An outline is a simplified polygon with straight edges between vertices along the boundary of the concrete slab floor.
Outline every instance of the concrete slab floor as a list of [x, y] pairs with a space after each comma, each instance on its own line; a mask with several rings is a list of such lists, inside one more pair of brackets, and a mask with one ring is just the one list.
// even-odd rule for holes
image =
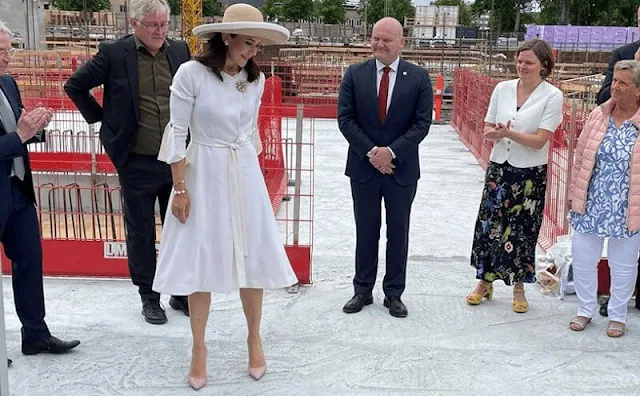
[[[597, 317], [583, 333], [570, 332], [567, 324], [577, 309], [574, 295], [563, 301], [541, 295], [534, 284], [526, 287], [531, 311], [521, 315], [511, 311], [511, 289], [499, 284], [493, 300], [471, 308], [462, 299], [475, 284], [474, 273], [468, 262], [474, 223], [482, 188], [483, 172], [449, 126], [434, 126], [420, 148], [422, 175], [413, 209], [407, 288], [403, 298], [410, 312], [407, 319], [392, 318], [382, 306], [381, 280], [384, 273], [384, 242], [380, 247], [381, 266], [373, 304], [357, 314], [345, 315], [340, 308], [352, 295], [354, 228], [348, 179], [343, 174], [347, 146], [334, 121], [318, 120], [315, 126], [315, 213], [314, 284], [293, 295], [282, 290], [266, 291], [262, 333], [269, 373], [257, 382], [248, 377], [245, 321], [237, 294], [214, 295], [207, 334], [208, 356], [208, 385], [197, 393], [203, 395], [576, 395], [640, 395], [640, 314], [630, 306], [629, 332], [621, 339], [610, 339], [605, 335], [606, 318]], [[188, 318], [168, 307], [168, 296], [162, 296], [170, 321], [161, 327], [144, 323], [136, 291], [128, 280], [46, 279], [47, 322], [53, 334], [65, 339], [78, 338], [83, 343], [71, 353], [61, 356], [47, 355], [23, 356], [20, 352], [20, 324], [15, 314], [10, 278], [3, 279], [9, 353], [15, 364], [9, 369], [11, 394], [24, 396], [155, 395], [177, 396], [194, 394], [185, 382], [190, 360], [190, 331]]]

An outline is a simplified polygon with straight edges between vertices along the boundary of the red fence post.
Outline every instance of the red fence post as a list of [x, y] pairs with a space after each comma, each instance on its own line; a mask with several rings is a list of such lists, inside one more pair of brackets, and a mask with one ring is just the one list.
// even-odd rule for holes
[[444, 83], [444, 79], [441, 73], [437, 75], [436, 81], [435, 106], [435, 121], [440, 121], [441, 117], [441, 113], [443, 96]]
[[271, 106], [280, 106], [282, 103], [282, 97], [283, 83], [281, 78], [276, 75], [266, 78], [264, 90], [262, 97], [262, 105]]

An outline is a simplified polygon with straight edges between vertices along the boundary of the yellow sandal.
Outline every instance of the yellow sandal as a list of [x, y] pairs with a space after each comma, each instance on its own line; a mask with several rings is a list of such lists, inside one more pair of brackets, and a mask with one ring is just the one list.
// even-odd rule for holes
[[523, 297], [525, 292], [524, 286], [519, 288], [514, 287], [513, 290], [514, 297], [512, 305], [513, 307], [513, 311], [517, 313], [524, 313], [528, 312], [528, 301], [520, 301], [515, 299], [516, 292], [517, 293], [522, 293]]
[[492, 299], [493, 293], [493, 288], [492, 283], [488, 283], [483, 281], [480, 281], [478, 286], [481, 286], [482, 291], [479, 293], [475, 292], [475, 291], [467, 295], [465, 298], [466, 303], [470, 305], [479, 305], [482, 301], [484, 297], [489, 300]]

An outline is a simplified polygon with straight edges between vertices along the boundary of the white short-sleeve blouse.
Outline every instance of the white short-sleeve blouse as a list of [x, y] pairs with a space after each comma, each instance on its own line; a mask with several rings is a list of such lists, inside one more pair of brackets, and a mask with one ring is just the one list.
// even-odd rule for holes
[[[496, 124], [501, 123], [506, 125], [511, 120], [511, 129], [517, 132], [532, 134], [539, 129], [543, 129], [554, 132], [561, 123], [563, 115], [563, 96], [562, 91], [546, 81], [539, 84], [519, 110], [517, 108], [517, 88], [519, 79], [499, 82], [493, 91], [486, 117], [485, 122]], [[547, 164], [548, 160], [549, 141], [540, 149], [535, 149], [519, 144], [509, 138], [503, 138], [495, 142], [490, 157], [491, 161], [502, 164], [507, 160], [513, 167], [524, 168], [533, 167]]]

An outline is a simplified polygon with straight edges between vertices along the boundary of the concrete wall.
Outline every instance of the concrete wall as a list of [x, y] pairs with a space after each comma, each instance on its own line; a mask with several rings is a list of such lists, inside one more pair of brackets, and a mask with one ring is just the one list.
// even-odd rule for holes
[[[44, 0], [29, 1], [23, 0], [0, 0], [0, 17], [8, 26], [11, 30], [20, 34], [24, 40], [23, 44], [24, 48], [39, 49], [42, 47], [41, 42], [45, 40], [44, 15]], [[29, 23], [27, 24], [27, 14]]]
[[0, 17], [8, 26], [12, 31], [20, 32], [23, 36], [26, 35], [25, 22], [25, 17], [23, 0], [4, 0], [0, 2]]

